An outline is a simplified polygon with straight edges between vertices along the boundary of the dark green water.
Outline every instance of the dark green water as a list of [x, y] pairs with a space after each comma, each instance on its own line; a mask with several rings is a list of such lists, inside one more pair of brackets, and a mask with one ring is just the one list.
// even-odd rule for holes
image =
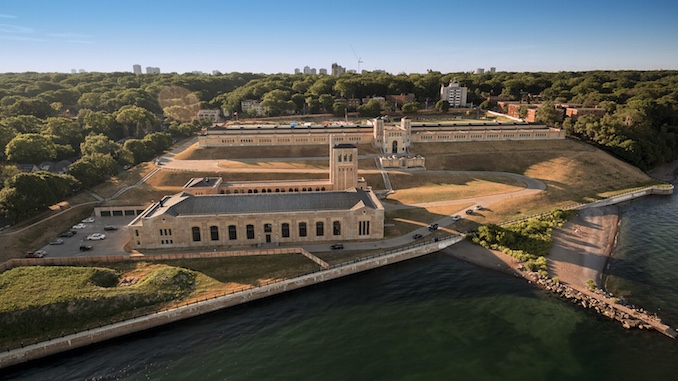
[[[518, 279], [463, 263], [443, 254], [429, 256], [213, 314], [141, 334], [52, 358], [4, 373], [0, 380], [369, 380], [670, 380], [678, 378], [678, 343], [657, 333], [625, 330], [617, 323], [553, 297]], [[677, 197], [654, 197], [636, 201], [625, 207], [619, 244], [607, 286], [638, 304], [657, 311], [668, 322], [678, 326], [678, 299], [676, 285], [678, 230], [671, 220], [678, 210]]]

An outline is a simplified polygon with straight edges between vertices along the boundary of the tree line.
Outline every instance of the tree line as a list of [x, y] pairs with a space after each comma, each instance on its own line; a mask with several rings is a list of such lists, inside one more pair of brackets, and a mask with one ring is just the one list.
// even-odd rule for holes
[[[450, 106], [439, 95], [440, 87], [454, 81], [468, 88], [468, 102], [482, 109], [495, 109], [499, 99], [543, 104], [536, 115], [540, 120], [565, 129], [569, 136], [591, 142], [644, 170], [678, 158], [678, 71], [616, 71], [511, 73], [507, 72], [476, 74], [429, 71], [427, 73], [401, 74], [377, 73], [326, 75], [232, 73], [213, 75], [183, 74], [136, 75], [129, 73], [12, 73], [0, 74], [0, 150], [5, 165], [64, 160], [73, 161], [66, 174], [74, 179], [73, 187], [87, 187], [104, 180], [122, 167], [148, 160], [169, 147], [174, 139], [193, 135], [208, 123], [194, 119], [198, 109], [219, 109], [227, 116], [237, 111], [240, 118], [245, 117], [240, 102], [247, 100], [259, 100], [270, 115], [331, 113], [340, 116], [351, 110], [369, 118], [385, 112], [415, 113], [422, 108], [435, 108], [446, 113]], [[586, 115], [574, 120], [567, 118], [561, 122], [554, 119], [553, 106], [559, 103], [571, 103], [606, 109], [604, 117]], [[373, 99], [352, 109], [345, 100], [380, 97], [413, 93], [415, 101], [403, 104], [383, 103]], [[21, 187], [21, 182], [13, 182], [12, 168], [6, 168], [0, 173], [6, 189]], [[8, 214], [8, 197], [0, 197], [0, 208]]]

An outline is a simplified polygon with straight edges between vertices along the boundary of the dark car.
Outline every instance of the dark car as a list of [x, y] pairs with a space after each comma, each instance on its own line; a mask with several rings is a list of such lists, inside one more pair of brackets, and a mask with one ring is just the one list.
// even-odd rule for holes
[[60, 239], [56, 239], [49, 242], [49, 245], [60, 245], [64, 244], [64, 240]]
[[89, 245], [80, 245], [79, 250], [82, 251], [88, 251], [92, 250], [93, 247]]
[[339, 250], [344, 248], [344, 245], [340, 243], [335, 243], [337, 244], [333, 244], [329, 247], [333, 250]]
[[464, 212], [468, 215], [472, 215], [473, 214], [473, 210], [469, 209]]
[[423, 235], [421, 234], [416, 234], [411, 237], [414, 239], [419, 239], [423, 237]]
[[428, 228], [430, 231], [437, 230], [439, 226], [437, 223], [435, 223], [433, 224], [428, 226]]
[[68, 231], [63, 232], [58, 235], [60, 237], [71, 237], [76, 234], [76, 231], [72, 230], [68, 230]]
[[118, 227], [113, 225], [106, 225], [104, 228], [105, 231], [113, 231], [118, 230]]
[[38, 250], [36, 251], [30, 251], [26, 253], [25, 257], [28, 258], [42, 258], [47, 255], [47, 252], [43, 250]]

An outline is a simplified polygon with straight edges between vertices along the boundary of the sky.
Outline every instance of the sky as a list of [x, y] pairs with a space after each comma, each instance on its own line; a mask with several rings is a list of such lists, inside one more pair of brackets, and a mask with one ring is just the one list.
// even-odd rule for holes
[[0, 72], [69, 72], [73, 69], [95, 72], [132, 71], [132, 65], [159, 67], [162, 73], [201, 71], [272, 73], [293, 73], [295, 68], [330, 68], [333, 62], [353, 70], [384, 70], [390, 73], [465, 72], [496, 66], [497, 71], [567, 71], [636, 69], [641, 70], [678, 69], [678, 0], [501, 1], [439, 0], [336, 0], [204, 0], [200, 1], [146, 0], [0, 0]]

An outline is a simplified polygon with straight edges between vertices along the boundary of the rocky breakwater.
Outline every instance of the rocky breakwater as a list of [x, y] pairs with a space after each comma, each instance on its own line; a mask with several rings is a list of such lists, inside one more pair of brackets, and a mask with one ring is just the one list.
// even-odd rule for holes
[[625, 329], [654, 329], [670, 337], [675, 339], [678, 334], [675, 330], [664, 324], [656, 314], [651, 314], [641, 308], [626, 304], [623, 298], [616, 298], [611, 294], [605, 292], [599, 289], [594, 292], [584, 292], [577, 290], [566, 284], [554, 280], [534, 272], [527, 271], [521, 269], [522, 275], [532, 283], [561, 297], [581, 306], [581, 307], [594, 310], [600, 314], [609, 318], [620, 322]]

